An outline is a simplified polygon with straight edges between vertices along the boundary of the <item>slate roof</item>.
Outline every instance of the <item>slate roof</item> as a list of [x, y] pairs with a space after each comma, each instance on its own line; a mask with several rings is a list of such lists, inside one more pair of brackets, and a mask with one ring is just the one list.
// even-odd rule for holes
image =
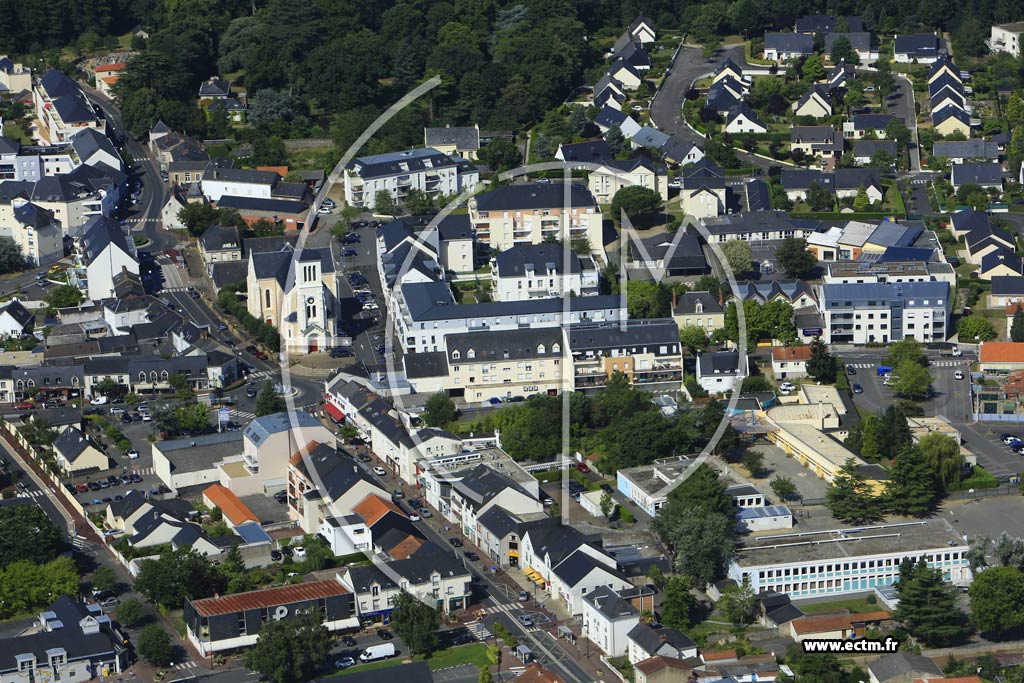
[[669, 628], [654, 629], [650, 624], [642, 622], [630, 629], [627, 637], [639, 646], [649, 655], [654, 655], [666, 642], [678, 650], [694, 649], [696, 645], [690, 638], [678, 630]]
[[[703, 270], [709, 267], [696, 232], [684, 231], [674, 233], [665, 233], [641, 239], [648, 256], [659, 263], [661, 267], [670, 271], [683, 270]], [[647, 260], [634, 241], [630, 241], [630, 251], [634, 260]], [[664, 261], [667, 255], [668, 261]]]
[[480, 149], [480, 138], [478, 128], [474, 126], [456, 127], [432, 127], [425, 128], [425, 147], [431, 147], [438, 145], [454, 145], [457, 150], [475, 151]]
[[981, 274], [987, 273], [998, 267], [1006, 267], [1020, 275], [1024, 275], [1024, 263], [1019, 256], [1005, 247], [996, 249], [982, 257], [980, 265]]
[[829, 32], [824, 36], [825, 48], [826, 53], [831, 53], [832, 45], [839, 36], [845, 37], [854, 51], [863, 52], [868, 52], [871, 48], [871, 34], [868, 32], [847, 32], [841, 33]]
[[933, 154], [941, 157], [971, 159], [975, 158], [998, 159], [999, 152], [997, 143], [981, 139], [970, 139], [959, 141], [953, 141], [939, 140], [934, 143]]
[[[678, 328], [673, 319], [628, 320], [625, 329], [617, 322], [590, 324], [576, 324], [568, 327], [569, 348], [574, 352], [580, 351], [622, 348], [649, 348], [657, 355], [673, 355], [672, 349], [678, 345]], [[666, 346], [666, 351], [662, 354], [660, 346]]]
[[498, 254], [495, 259], [500, 277], [525, 277], [527, 266], [532, 266], [535, 276], [551, 276], [566, 272], [566, 264], [570, 273], [581, 273], [581, 265], [580, 258], [569, 248], [561, 244], [537, 244], [533, 245], [517, 245]]
[[350, 162], [347, 168], [362, 178], [381, 177], [433, 169], [467, 165], [464, 160], [453, 158], [433, 148], [416, 149], [359, 157]]
[[996, 276], [991, 279], [991, 294], [998, 296], [1009, 296], [1024, 295], [1024, 277], [1014, 276]]
[[560, 145], [561, 156], [565, 161], [600, 162], [606, 161], [612, 159], [612, 154], [610, 148], [605, 140], [599, 139], [597, 140], [590, 140], [577, 143], [565, 144]]
[[805, 190], [809, 189], [812, 183], [816, 183], [829, 193], [834, 192], [835, 180], [833, 174], [827, 173], [814, 169], [791, 169], [785, 168], [781, 171], [780, 178], [780, 182], [782, 187], [787, 190]]
[[720, 304], [718, 299], [706, 291], [693, 291], [686, 292], [677, 298], [676, 306], [673, 310], [674, 315], [684, 315], [696, 313], [696, 308], [698, 301], [702, 306], [702, 313], [714, 314], [724, 312], [724, 307]]
[[893, 115], [875, 113], [873, 114], [857, 114], [852, 117], [852, 121], [854, 129], [863, 131], [872, 130], [884, 130], [889, 122], [896, 119]]
[[15, 220], [23, 225], [31, 227], [38, 230], [46, 227], [54, 223], [54, 213], [33, 203], [29, 202], [14, 207], [13, 212]]
[[218, 262], [213, 263], [211, 267], [211, 277], [215, 285], [218, 289], [230, 284], [245, 283], [248, 271], [248, 259], [234, 261]]
[[241, 250], [241, 241], [237, 227], [233, 226], [212, 225], [198, 238], [206, 252], [217, 251], [228, 249], [237, 249]]
[[321, 424], [317, 419], [304, 411], [296, 411], [292, 412], [281, 412], [256, 418], [252, 420], [244, 432], [245, 436], [258, 446], [265, 439], [273, 434], [295, 428], [314, 427]]
[[897, 36], [894, 41], [894, 52], [897, 54], [906, 54], [913, 58], [918, 59], [936, 57], [941, 47], [941, 41], [936, 35], [929, 33], [923, 33], [909, 35]]
[[83, 254], [86, 264], [91, 264], [110, 246], [115, 246], [126, 254], [131, 255], [135, 252], [128, 244], [124, 229], [114, 220], [102, 215], [96, 215], [91, 217], [84, 227], [84, 235], [81, 242]]
[[[498, 211], [562, 207], [565, 202], [565, 183], [527, 183], [503, 186], [476, 196], [477, 211]], [[574, 183], [569, 186], [569, 205], [573, 207], [598, 207], [597, 201], [585, 186]]]
[[629, 118], [628, 115], [612, 107], [604, 106], [598, 113], [593, 120], [596, 125], [608, 128], [615, 126], [620, 126]]
[[805, 55], [810, 55], [813, 51], [813, 36], [799, 33], [787, 33], [769, 32], [764, 34], [764, 44], [765, 50], [769, 50], [773, 49], [777, 52], [782, 53], [793, 53]]
[[855, 157], [871, 157], [876, 151], [884, 151], [896, 157], [897, 149], [897, 145], [896, 141], [882, 140], [862, 140], [853, 140], [853, 152]]
[[467, 471], [459, 473], [460, 478], [451, 485], [467, 502], [475, 511], [505, 491], [509, 489], [519, 492], [532, 499], [531, 495], [510, 477], [485, 464], [478, 464]]
[[77, 155], [84, 161], [89, 159], [98, 152], [102, 151], [113, 156], [115, 158], [120, 159], [120, 156], [112, 142], [106, 135], [93, 128], [85, 128], [74, 135], [70, 138], [70, 142]]
[[218, 180], [226, 182], [251, 184], [266, 185], [272, 186], [280, 180], [279, 174], [273, 171], [263, 171], [250, 169], [218, 168], [211, 169], [204, 177], [204, 180]]
[[90, 443], [78, 428], [74, 427], [70, 427], [62, 431], [53, 444], [54, 448], [69, 462], [73, 462], [89, 447]]
[[837, 137], [836, 131], [830, 126], [794, 126], [791, 130], [791, 142], [822, 143], [833, 140]]
[[879, 170], [874, 168], [839, 168], [834, 171], [835, 187], [839, 190], [875, 187], [881, 190], [882, 186]]
[[616, 569], [599, 561], [586, 552], [577, 549], [551, 569], [568, 587], [575, 587], [593, 571], [599, 569], [605, 572], [624, 579]]
[[940, 667], [929, 658], [919, 655], [904, 652], [885, 656], [868, 664], [869, 669], [873, 677], [881, 683], [885, 683], [896, 678], [913, 674], [920, 674], [931, 675], [941, 679], [944, 675]]
[[[363, 472], [352, 459], [343, 457], [336, 449], [326, 444], [317, 444], [304, 455], [300, 451], [292, 457], [298, 456], [296, 464], [316, 486], [325, 488], [320, 493], [330, 500], [335, 500], [361, 480], [376, 485], [376, 482]], [[315, 476], [310, 472], [310, 468], [315, 472]]]
[[953, 164], [951, 172], [951, 181], [954, 186], [970, 183], [998, 185], [1002, 183], [1002, 172], [998, 163], [994, 162], [973, 163], [968, 162], [961, 164]]
[[334, 273], [334, 262], [330, 247], [314, 248], [305, 248], [298, 257], [290, 251], [251, 253], [250, 260], [253, 271], [258, 279], [275, 278], [282, 287], [286, 286], [288, 273], [294, 257], [298, 262], [320, 260], [322, 273]]
[[797, 111], [810, 101], [816, 93], [827, 105], [831, 106], [831, 90], [827, 84], [820, 84], [816, 83], [811, 86], [797, 102], [796, 107]]
[[477, 518], [478, 524], [485, 528], [495, 537], [499, 539], [503, 538], [516, 531], [518, 523], [516, 519], [505, 509], [500, 506], [496, 505], [489, 509]]
[[756, 112], [745, 103], [741, 103], [731, 109], [726, 117], [727, 124], [742, 115], [753, 123], [765, 128], [767, 127], [756, 114]]
[[665, 159], [676, 162], [682, 162], [696, 145], [676, 134], [672, 134], [663, 146], [662, 151]]
[[199, 96], [220, 97], [228, 95], [230, 91], [230, 87], [227, 80], [217, 77], [213, 77], [201, 84], [199, 90]]
[[920, 225], [910, 224], [900, 224], [889, 221], [884, 221], [872, 232], [868, 241], [872, 244], [888, 247], [911, 247], [924, 231]]
[[50, 69], [40, 77], [39, 83], [49, 98], [64, 123], [78, 123], [96, 120], [96, 115], [84, 94], [76, 83], [57, 69]]
[[700, 354], [698, 361], [702, 376], [725, 375], [731, 375], [739, 372], [739, 354], [735, 351], [719, 351]]
[[622, 598], [617, 593], [606, 586], [600, 585], [583, 597], [585, 601], [594, 607], [596, 611], [611, 621], [634, 618], [638, 616], [638, 612], [629, 601]]
[[[453, 362], [469, 358], [468, 351], [473, 350], [475, 362], [502, 360], [532, 359], [544, 355], [558, 356], [552, 352], [553, 346], [562, 346], [562, 331], [558, 328], [545, 328], [539, 327], [500, 331], [476, 331], [446, 335], [447, 352]], [[542, 344], [545, 349], [545, 354], [539, 354], [538, 349]]]
[[668, 135], [652, 127], [646, 126], [635, 133], [631, 138], [631, 142], [637, 145], [659, 149], [668, 141], [669, 137]]

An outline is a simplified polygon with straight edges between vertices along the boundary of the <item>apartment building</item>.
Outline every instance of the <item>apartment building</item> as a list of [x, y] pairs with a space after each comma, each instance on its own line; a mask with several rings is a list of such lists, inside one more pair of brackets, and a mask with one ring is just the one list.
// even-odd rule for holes
[[520, 244], [539, 244], [549, 238], [560, 240], [586, 240], [592, 252], [603, 253], [602, 213], [596, 199], [589, 189], [581, 185], [556, 183], [530, 183], [503, 186], [476, 196], [469, 200], [470, 219], [480, 244], [501, 251]]
[[32, 89], [31, 69], [19, 63], [16, 63], [7, 56], [0, 56], [0, 90], [6, 94], [16, 94], [29, 91]]
[[825, 284], [820, 287], [821, 310], [824, 318], [826, 342], [833, 344], [864, 344], [870, 342], [886, 343], [912, 337], [924, 343], [944, 342], [949, 334], [948, 321], [951, 308], [949, 283], [935, 281], [931, 282], [899, 282], [844, 284]]
[[376, 209], [377, 193], [386, 191], [394, 201], [402, 202], [410, 189], [417, 189], [434, 198], [457, 195], [464, 191], [471, 191], [479, 183], [479, 173], [475, 166], [460, 157], [450, 156], [430, 147], [425, 148], [355, 158], [347, 167], [343, 176], [346, 204], [369, 209]]
[[638, 156], [625, 161], [601, 160], [599, 169], [590, 169], [588, 180], [588, 188], [599, 203], [606, 204], [611, 202], [617, 192], [624, 187], [635, 186], [643, 187], [657, 192], [664, 202], [669, 200], [667, 170], [664, 166], [655, 164], [644, 156]]
[[567, 329], [568, 346], [573, 366], [573, 389], [585, 391], [596, 391], [606, 386], [613, 375], [622, 374], [636, 387], [651, 391], [677, 391], [681, 386], [683, 376], [682, 347], [679, 341], [679, 330], [674, 319], [628, 320], [625, 325], [608, 323], [575, 324]]
[[937, 281], [946, 282], [952, 287], [956, 281], [956, 273], [948, 263], [929, 261], [841, 261], [827, 264], [822, 280], [826, 284], [921, 282]]
[[991, 28], [990, 38], [988, 42], [989, 48], [992, 52], [1005, 52], [1019, 58], [1021, 52], [1021, 36], [1024, 35], [1024, 22], [1014, 22], [1006, 24], [994, 25]]
[[106, 119], [99, 116], [77, 83], [56, 69], [50, 69], [39, 78], [32, 90], [36, 124], [35, 135], [45, 144], [59, 144], [67, 141], [76, 133], [85, 128], [93, 128], [102, 133], [106, 133]]
[[598, 295], [599, 270], [590, 256], [580, 257], [570, 249], [560, 244], [522, 244], [501, 252], [491, 259], [492, 300], [505, 302], [547, 297]]

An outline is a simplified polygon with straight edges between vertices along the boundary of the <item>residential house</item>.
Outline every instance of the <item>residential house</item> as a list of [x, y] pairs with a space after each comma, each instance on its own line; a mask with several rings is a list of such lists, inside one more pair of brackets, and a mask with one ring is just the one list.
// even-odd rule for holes
[[957, 133], [961, 134], [965, 137], [969, 137], [971, 132], [971, 122], [970, 115], [963, 110], [955, 106], [953, 107], [946, 107], [939, 111], [934, 113], [932, 117], [933, 127], [935, 131], [945, 136], [949, 136]]
[[198, 239], [198, 251], [205, 265], [210, 268], [213, 263], [232, 261], [240, 261], [242, 257], [241, 239], [237, 227], [233, 226], [213, 225], [203, 232]]
[[638, 130], [641, 126], [631, 117], [615, 108], [606, 105], [602, 107], [594, 118], [593, 122], [604, 136], [612, 127], [618, 127], [622, 133], [624, 137], [628, 138]]
[[693, 667], [681, 660], [660, 656], [656, 656], [633, 664], [635, 683], [684, 683], [692, 680], [695, 675]]
[[713, 296], [708, 291], [689, 291], [674, 298], [672, 316], [679, 328], [694, 326], [701, 329], [710, 336], [715, 331], [724, 327], [724, 308], [718, 298]]
[[806, 157], [812, 157], [824, 160], [835, 160], [843, 155], [843, 136], [830, 126], [795, 126], [791, 128], [790, 139], [790, 145], [791, 153], [797, 150]]
[[[969, 234], [980, 230], [987, 234], [992, 234], [993, 227], [986, 212], [972, 209], [964, 209], [959, 211], [953, 212], [950, 216], [951, 220], [950, 229], [955, 238], [959, 239]], [[1009, 246], [1013, 247], [1012, 240]]]
[[935, 34], [923, 33], [922, 34], [900, 35], [895, 36], [894, 43], [894, 62], [901, 63], [931, 64], [936, 61], [945, 49], [945, 41]]
[[53, 212], [43, 208], [21, 197], [12, 200], [11, 204], [13, 221], [0, 221], [0, 236], [11, 238], [19, 248], [27, 264], [31, 267], [44, 267], [52, 264], [64, 257], [64, 232], [60, 221], [56, 219]]
[[724, 79], [729, 78], [741, 83], [745, 83], [749, 84], [749, 79], [744, 76], [742, 70], [731, 58], [728, 57], [718, 65], [715, 71], [712, 80], [712, 84]]
[[772, 351], [772, 371], [776, 379], [790, 379], [807, 377], [807, 363], [811, 358], [811, 348], [807, 346], [773, 346]]
[[931, 66], [927, 78], [930, 90], [941, 79], [948, 78], [958, 84], [962, 85], [966, 74], [957, 67], [947, 52], [942, 52]]
[[308, 412], [276, 413], [254, 419], [243, 432], [243, 447], [241, 460], [234, 460], [220, 464], [220, 483], [240, 497], [283, 488], [287, 485], [288, 466], [291, 456], [301, 445], [312, 442], [333, 444], [335, 435]]
[[662, 148], [663, 157], [666, 162], [675, 166], [680, 166], [695, 163], [704, 159], [704, 153], [702, 149], [694, 143], [690, 142], [675, 134], [671, 134], [669, 139]]
[[14, 298], [0, 308], [0, 337], [7, 338], [18, 338], [32, 333], [35, 319], [35, 315], [27, 309], [17, 298]]
[[830, 195], [834, 195], [835, 191], [834, 175], [813, 169], [794, 169], [784, 168], [780, 176], [780, 183], [790, 201], [806, 201], [812, 185], [816, 185]]
[[210, 100], [227, 98], [231, 94], [230, 83], [225, 79], [215, 76], [200, 84], [198, 95], [201, 102]]
[[705, 108], [721, 117], [728, 116], [729, 112], [742, 105], [748, 88], [746, 83], [728, 76], [715, 82], [708, 88]]
[[[889, 155], [894, 161], [897, 156], [898, 150], [896, 141], [884, 140], [878, 140], [860, 139], [853, 142], [853, 153], [854, 161], [859, 164], [865, 166], [871, 163], [873, 158], [876, 153], [882, 152]], [[934, 144], [938, 145], [941, 143], [937, 142]]]
[[793, 103], [792, 108], [795, 116], [809, 116], [815, 118], [820, 118], [832, 115], [833, 110], [831, 102], [830, 87], [826, 84], [813, 84], [799, 100]]
[[[182, 548], [191, 549], [206, 556], [219, 555], [223, 552], [207, 535], [200, 525], [191, 521], [198, 518], [198, 514], [189, 502], [180, 499], [164, 500], [149, 500], [142, 491], [131, 491], [120, 501], [115, 501], [107, 505], [105, 523], [108, 528], [123, 531], [131, 547], [138, 551], [168, 545], [175, 549]], [[134, 575], [138, 573], [138, 564], [134, 560], [128, 563], [128, 571]]]
[[724, 131], [731, 134], [754, 133], [767, 133], [769, 128], [759, 119], [754, 111], [750, 107], [745, 104], [740, 104], [729, 111], [725, 119]]
[[682, 380], [682, 362], [678, 328], [672, 319], [628, 320], [624, 326], [602, 323], [571, 325], [567, 331], [569, 351], [572, 357], [574, 382], [574, 389], [594, 391], [604, 387], [615, 373], [622, 373], [631, 384], [648, 391], [675, 391], [680, 387]]
[[764, 59], [781, 63], [789, 60], [807, 56], [813, 53], [813, 35], [797, 33], [787, 33], [767, 32], [764, 36]]
[[672, 660], [679, 661], [696, 657], [698, 653], [697, 645], [688, 636], [677, 630], [669, 628], [656, 628], [645, 622], [639, 622], [627, 633], [627, 655], [631, 664], [636, 665], [640, 662], [655, 657], [664, 657]]
[[663, 145], [668, 141], [668, 135], [650, 126], [644, 126], [629, 138], [632, 149], [650, 148], [654, 150], [660, 150]]
[[428, 127], [424, 129], [424, 147], [435, 149], [439, 152], [450, 156], [454, 155], [469, 160], [476, 160], [481, 147], [479, 126], [475, 123], [473, 126], [455, 127], [450, 126], [440, 127]]
[[33, 627], [10, 633], [0, 641], [0, 680], [7, 682], [24, 681], [67, 681], [72, 683], [119, 676], [129, 668], [132, 658], [127, 636], [110, 616], [97, 604], [85, 604], [67, 595], [61, 595], [38, 614]]
[[561, 183], [529, 183], [503, 186], [474, 196], [469, 201], [470, 220], [476, 232], [478, 243], [500, 251], [508, 249], [519, 244], [538, 244], [548, 238], [561, 239], [587, 239], [593, 252], [603, 253], [603, 217], [597, 201], [591, 192], [582, 185], [572, 184], [567, 188]]
[[230, 123], [238, 124], [245, 123], [247, 109], [245, 103], [234, 97], [229, 97], [214, 99], [209, 101], [203, 105], [208, 120], [213, 120], [214, 115], [218, 112], [223, 112], [225, 119]]
[[93, 216], [85, 226], [79, 244], [80, 257], [85, 270], [86, 282], [83, 288], [90, 300], [96, 301], [112, 296], [114, 292], [114, 277], [123, 271], [139, 275], [139, 267], [134, 246], [128, 239], [125, 229], [115, 220], [100, 215]]
[[[444, 479], [444, 485], [450, 486], [448, 500], [438, 508], [453, 525], [457, 525], [465, 536], [475, 544], [479, 518], [493, 508], [498, 507], [517, 516], [543, 515], [543, 507], [539, 498], [540, 490], [534, 478], [522, 469], [511, 467], [511, 461], [509, 457], [503, 462], [510, 467], [504, 471], [497, 469], [493, 463], [483, 463], [453, 472]], [[439, 491], [439, 486], [430, 486], [431, 491]]]
[[185, 230], [186, 226], [179, 216], [181, 211], [187, 204], [186, 198], [184, 194], [172, 189], [169, 193], [167, 201], [161, 211], [161, 223], [166, 230]]
[[92, 166], [104, 165], [108, 169], [114, 171], [124, 171], [124, 166], [121, 157], [113, 143], [106, 134], [94, 128], [85, 128], [72, 135], [69, 141], [71, 147], [81, 164]]
[[946, 158], [952, 164], [961, 164], [969, 161], [974, 162], [987, 162], [998, 161], [1000, 156], [999, 146], [996, 142], [980, 139], [970, 139], [961, 141], [951, 140], [937, 140], [933, 146], [933, 156]]
[[607, 142], [603, 139], [589, 140], [576, 143], [561, 143], [555, 154], [556, 159], [566, 162], [605, 163], [614, 159], [611, 150]]
[[31, 91], [32, 87], [31, 69], [19, 63], [14, 63], [6, 54], [0, 57], [0, 89], [6, 94], [14, 94]]
[[847, 87], [850, 80], [856, 79], [856, 73], [853, 65], [847, 64], [844, 59], [834, 66], [826, 75], [825, 81], [831, 91]]
[[681, 206], [686, 215], [699, 219], [720, 216], [726, 212], [727, 194], [723, 170], [709, 159], [703, 158], [695, 163], [683, 168], [680, 192]]
[[620, 572], [614, 559], [602, 552], [595, 552], [590, 546], [584, 546], [573, 551], [551, 569], [550, 584], [550, 591], [572, 615], [583, 615], [583, 602], [587, 595], [602, 586], [617, 592], [633, 587], [628, 579]]
[[832, 344], [862, 344], [870, 342], [886, 343], [912, 337], [923, 343], [943, 342], [947, 339], [949, 314], [951, 307], [949, 296], [950, 289], [947, 282], [907, 282], [902, 283], [825, 284], [821, 286], [821, 311], [825, 319], [825, 342]]
[[876, 628], [892, 620], [892, 615], [884, 610], [856, 614], [813, 616], [797, 618], [788, 622], [789, 635], [798, 643], [813, 639], [847, 640], [863, 637], [868, 628]]
[[94, 473], [110, 469], [110, 459], [95, 444], [76, 427], [70, 427], [62, 432], [53, 443], [53, 449], [59, 466], [64, 474], [68, 476], [83, 472]]
[[698, 356], [696, 379], [702, 388], [712, 395], [730, 393], [749, 375], [748, 358], [735, 351], [704, 352]]
[[869, 663], [868, 667], [870, 683], [912, 683], [915, 679], [942, 678], [944, 675], [941, 668], [930, 658], [906, 652], [902, 652], [888, 655]]
[[997, 276], [1005, 276], [1024, 275], [1024, 261], [1015, 253], [1007, 249], [997, 249], [981, 258], [977, 275], [978, 279], [989, 280]]
[[886, 129], [890, 121], [896, 120], [892, 114], [854, 114], [851, 119], [843, 124], [844, 137], [858, 140], [868, 136], [883, 140], [886, 136]]
[[152, 459], [154, 472], [167, 487], [177, 495], [184, 488], [205, 486], [219, 481], [220, 477], [219, 465], [223, 462], [240, 461], [244, 449], [243, 434], [238, 431], [225, 431], [219, 433], [156, 441], [152, 447]]
[[336, 341], [339, 287], [332, 248], [328, 247], [312, 249], [308, 248], [300, 252], [282, 251], [250, 254], [247, 282], [247, 307], [251, 315], [277, 327], [292, 353], [313, 353], [330, 347]]
[[807, 238], [814, 233], [821, 232], [823, 228], [820, 221], [813, 220], [793, 219], [786, 212], [767, 210], [752, 211], [706, 218], [702, 222], [710, 234], [707, 238], [708, 243], [722, 243], [734, 239], [754, 242], [766, 240], [780, 240], [790, 237]]
[[633, 41], [640, 43], [642, 45], [652, 44], [656, 38], [656, 31], [654, 23], [648, 18], [640, 15], [628, 26], [627, 31]]
[[1012, 303], [1024, 302], [1024, 277], [1002, 276], [998, 276], [991, 279], [991, 293], [988, 298], [988, 304], [989, 308], [1003, 308]]
[[519, 245], [498, 253], [491, 261], [492, 298], [496, 301], [520, 301], [526, 299], [573, 295], [598, 295], [598, 272], [593, 260], [588, 257], [580, 257], [563, 244], [537, 244]]
[[1005, 52], [1019, 58], [1021, 52], [1021, 36], [1024, 35], [1024, 22], [1013, 22], [1005, 24], [991, 26], [990, 38], [988, 42], [989, 49], [993, 52]]
[[807, 284], [800, 280], [773, 280], [769, 281], [741, 281], [737, 283], [738, 291], [734, 293], [734, 297], [744, 301], [749, 299], [754, 300], [763, 305], [775, 300], [783, 301], [789, 304], [795, 309], [817, 305], [817, 297]]
[[622, 103], [627, 99], [625, 86], [611, 75], [606, 73], [595, 85], [593, 91], [593, 100], [594, 106], [600, 108], [607, 107], [621, 111]]
[[871, 35], [868, 31], [851, 32], [829, 32], [824, 35], [825, 49], [825, 53], [832, 54], [832, 47], [836, 39], [843, 37], [847, 40], [862, 64], [868, 64], [877, 61], [879, 57], [879, 52], [877, 48], [872, 48], [871, 43]]
[[[636, 68], [630, 63], [623, 59], [617, 59], [611, 63], [606, 73], [606, 75], [620, 84], [623, 89], [630, 91], [638, 89], [643, 82], [642, 72]], [[595, 96], [595, 104], [599, 106], [601, 104]]]
[[474, 188], [479, 181], [479, 171], [465, 159], [450, 156], [432, 148], [426, 148], [359, 157], [350, 162], [344, 173], [345, 200], [348, 205], [376, 209], [378, 193], [385, 192], [394, 200], [402, 201], [410, 189], [417, 189], [432, 197], [455, 195]]
[[951, 183], [954, 189], [959, 189], [962, 185], [974, 184], [986, 189], [993, 189], [1002, 190], [1003, 181], [1001, 168], [997, 162], [984, 162], [978, 163], [967, 162], [960, 164], [953, 164], [951, 171]]
[[881, 178], [878, 169], [872, 168], [840, 168], [835, 170], [834, 175], [836, 196], [840, 198], [855, 198], [859, 192], [863, 187], [871, 204], [883, 202], [885, 188], [881, 182]]
[[620, 189], [630, 186], [639, 186], [657, 192], [663, 201], [668, 201], [669, 193], [667, 171], [664, 166], [658, 165], [643, 156], [637, 156], [625, 161], [597, 161], [599, 168], [589, 169], [588, 189], [600, 204], [609, 204]]
[[584, 635], [609, 657], [621, 657], [626, 655], [629, 642], [627, 636], [640, 622], [640, 613], [628, 600], [621, 597], [607, 586], [601, 585], [582, 597], [582, 627]]
[[634, 40], [630, 40], [621, 47], [615, 50], [616, 60], [629, 65], [639, 71], [648, 71], [651, 67], [651, 63], [649, 55], [646, 49], [638, 42]]
[[685, 228], [681, 228], [673, 233], [664, 233], [637, 240], [631, 239], [629, 244], [630, 252], [630, 271], [640, 270], [641, 278], [657, 275], [654, 279], [659, 280], [663, 277], [679, 277], [706, 274], [711, 271], [705, 257], [696, 231]]
[[944, 85], [944, 86], [932, 88], [929, 99], [933, 120], [938, 119], [937, 114], [947, 107], [954, 107], [962, 111], [969, 112], [966, 98], [962, 86]]

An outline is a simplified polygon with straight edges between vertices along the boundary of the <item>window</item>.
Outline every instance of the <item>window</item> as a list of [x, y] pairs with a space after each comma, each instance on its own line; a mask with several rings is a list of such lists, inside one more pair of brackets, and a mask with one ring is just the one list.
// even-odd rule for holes
[[269, 308], [270, 306], [271, 308], [271, 290], [266, 288], [265, 293], [265, 307]]
[[457, 349], [452, 352], [452, 358], [455, 360], [459, 360], [461, 356], [461, 354]]

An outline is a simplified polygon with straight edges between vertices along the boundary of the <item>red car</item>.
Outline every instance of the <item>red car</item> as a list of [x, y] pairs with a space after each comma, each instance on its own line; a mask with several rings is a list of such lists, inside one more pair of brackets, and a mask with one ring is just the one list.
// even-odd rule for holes
[[582, 473], [588, 473], [590, 470], [588, 466], [586, 464], [582, 463], [577, 463], [576, 466], [577, 471], [581, 472]]
[[30, 410], [35, 408], [34, 404], [27, 402], [23, 402], [15, 405], [15, 410]]

